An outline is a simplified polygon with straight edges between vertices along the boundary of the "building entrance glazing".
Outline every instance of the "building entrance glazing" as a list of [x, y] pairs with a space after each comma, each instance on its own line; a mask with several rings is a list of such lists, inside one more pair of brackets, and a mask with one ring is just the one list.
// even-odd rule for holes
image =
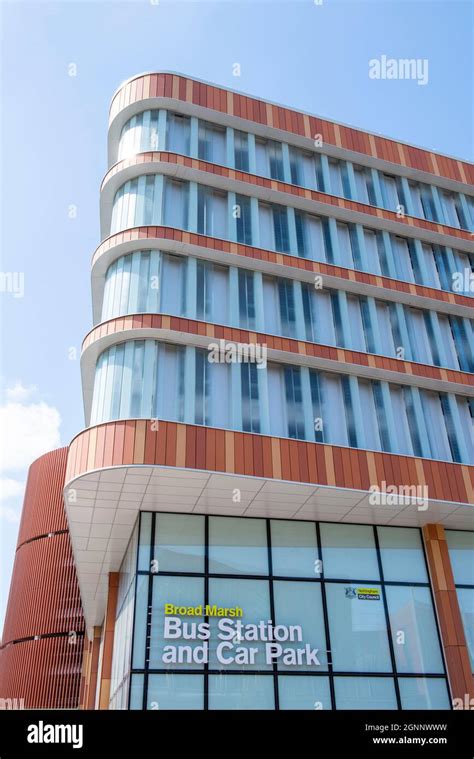
[[450, 702], [420, 529], [355, 524], [142, 512], [121, 571], [115, 640], [124, 642], [115, 649], [111, 704], [112, 708], [159, 709], [450, 709]]

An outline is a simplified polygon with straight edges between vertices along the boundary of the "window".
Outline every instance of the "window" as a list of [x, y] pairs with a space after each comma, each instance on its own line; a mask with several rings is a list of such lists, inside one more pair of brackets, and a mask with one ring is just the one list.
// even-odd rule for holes
[[[156, 515], [155, 522], [155, 531], [152, 555], [159, 563], [159, 571], [174, 572], [204, 572], [204, 516], [184, 514], [173, 514], [161, 513]], [[148, 562], [142, 567], [148, 569]]]
[[205, 186], [198, 185], [198, 233], [220, 238], [227, 238], [227, 205], [226, 194]]
[[431, 363], [432, 359], [429, 341], [423, 312], [412, 308], [407, 308], [406, 313], [408, 330], [412, 353], [415, 361], [423, 363]]
[[359, 298], [348, 294], [347, 297], [347, 303], [349, 318], [349, 329], [351, 337], [350, 348], [354, 350], [362, 351], [366, 350], [363, 325]]
[[375, 274], [381, 274], [382, 272], [380, 264], [377, 243], [377, 237], [375, 232], [364, 228], [364, 239], [367, 261], [368, 271]]
[[159, 279], [160, 257], [159, 251], [137, 251], [133, 253], [119, 258], [109, 266], [106, 275], [101, 320], [105, 321], [111, 318], [126, 314], [150, 312], [158, 312], [160, 308], [159, 294], [160, 296]]
[[201, 320], [224, 324], [228, 323], [228, 268], [204, 261], [197, 261], [196, 296], [197, 318]]
[[357, 577], [361, 580], [379, 580], [379, 573], [374, 535], [371, 527], [361, 525], [322, 523], [321, 528], [321, 540], [323, 547], [322, 555], [325, 577], [333, 579], [349, 579]]
[[395, 356], [395, 348], [392, 330], [389, 305], [382, 301], [376, 300], [376, 310], [381, 346], [380, 352], [384, 355], [391, 356]]
[[[138, 555], [145, 559], [138, 564], [132, 657], [116, 648], [125, 662], [118, 662], [114, 653], [113, 672], [120, 664], [122, 676], [130, 683], [129, 709], [450, 709], [446, 678], [419, 528], [376, 527], [343, 523], [140, 512]], [[239, 637], [229, 638], [217, 656], [219, 616], [208, 616], [209, 639], [193, 639], [191, 626], [205, 621], [198, 608], [195, 615], [180, 615], [183, 637], [177, 641], [164, 638], [165, 602], [178, 606], [236, 608], [241, 612], [237, 618], [225, 615]], [[289, 652], [306, 645], [317, 652], [318, 665], [302, 659], [299, 663], [278, 657], [275, 666], [265, 656], [265, 641], [278, 642]], [[124, 610], [132, 608], [137, 545], [134, 546], [124, 576], [127, 577], [128, 596], [120, 595], [117, 625], [125, 625]], [[237, 632], [237, 624], [266, 626], [271, 621], [269, 637], [257, 641]], [[179, 661], [169, 662], [164, 646], [176, 642], [183, 648]], [[235, 658], [238, 651], [253, 650], [255, 655], [239, 661]], [[150, 555], [158, 559], [159, 570], [151, 572]], [[123, 697], [118, 692], [110, 707], [119, 708]], [[127, 610], [126, 622], [131, 628], [133, 619]], [[331, 649], [332, 666], [328, 665], [328, 649]], [[399, 643], [401, 631], [405, 634], [404, 644]], [[150, 535], [155, 536], [150, 554]]]
[[167, 140], [166, 144], [169, 151], [185, 155], [190, 155], [190, 118], [179, 114], [167, 113]]
[[238, 130], [234, 130], [234, 149], [235, 169], [245, 172], [249, 172], [249, 157], [248, 134]]
[[229, 426], [230, 384], [230, 365], [225, 363], [213, 363], [209, 362], [210, 353], [204, 350], [196, 349], [195, 401], [195, 423], [210, 426], [225, 427]]
[[298, 255], [302, 257], [322, 262], [326, 261], [326, 249], [322, 223], [319, 218], [296, 210], [295, 217]]
[[342, 710], [392, 710], [397, 708], [396, 695], [393, 680], [390, 678], [383, 678], [335, 677], [335, 686], [336, 708]]
[[316, 442], [325, 442], [325, 433], [323, 415], [323, 396], [322, 381], [320, 373], [310, 369], [310, 384], [314, 430], [314, 438]]
[[412, 199], [415, 210], [415, 215], [431, 221], [438, 221], [432, 190], [431, 186], [423, 183], [410, 183], [410, 188], [412, 196]]
[[149, 676], [148, 687], [147, 709], [182, 710], [202, 710], [204, 707], [204, 695], [203, 678], [199, 676], [185, 675], [167, 673], [163, 675], [155, 674]]
[[329, 160], [330, 193], [333, 195], [343, 197], [343, 188], [341, 172], [341, 166], [339, 161], [333, 160]]
[[236, 194], [236, 219], [237, 241], [242, 244], [251, 245], [252, 243], [251, 203], [250, 197]]
[[277, 252], [290, 252], [287, 208], [283, 206], [273, 205], [272, 208], [273, 223], [274, 239], [274, 246]]
[[[304, 634], [306, 643], [319, 650], [318, 659], [320, 663], [317, 671], [327, 671], [328, 667], [327, 660], [327, 649], [321, 593], [321, 586], [317, 583], [292, 581], [274, 581], [273, 586], [275, 613], [275, 624], [280, 625], [300, 625]], [[295, 666], [280, 661], [277, 668], [282, 671], [292, 671]], [[300, 644], [296, 642], [287, 642], [284, 646], [296, 650]], [[308, 664], [302, 664], [300, 671], [311, 670], [312, 666]]]
[[[474, 371], [473, 351], [467, 334], [467, 327], [463, 319], [454, 316], [450, 316], [449, 321], [451, 329], [451, 336], [454, 338], [456, 354], [458, 358], [460, 368], [464, 371], [470, 372]], [[447, 335], [446, 340], [450, 343], [448, 328], [445, 327]]]
[[294, 295], [294, 284], [292, 280], [279, 279], [278, 282], [279, 307], [280, 311], [280, 320], [281, 334], [290, 337], [296, 337], [296, 321]]
[[318, 558], [317, 536], [316, 529], [312, 529], [313, 525], [304, 522], [274, 519], [270, 521], [271, 531], [272, 558], [273, 574], [277, 576], [304, 577], [313, 578], [320, 575], [317, 565]]
[[[210, 573], [227, 574], [235, 574], [264, 575], [268, 574], [268, 562], [266, 528], [265, 521], [260, 519], [248, 519], [233, 517], [209, 517], [209, 569]], [[234, 606], [233, 602], [222, 606]]]
[[324, 429], [325, 442], [337, 445], [348, 445], [346, 414], [342, 389], [341, 379], [338, 375], [324, 374], [322, 377], [322, 388], [323, 408], [322, 417]]
[[317, 708], [325, 710], [332, 709], [329, 682], [329, 678], [325, 677], [313, 677], [309, 676], [301, 677], [295, 677], [280, 675], [278, 679], [279, 683], [279, 708], [282, 710], [292, 709], [299, 710], [313, 710]]
[[398, 178], [384, 174], [380, 176], [381, 182], [381, 186], [384, 208], [396, 213], [400, 206], [405, 206], [403, 200], [403, 196], [401, 192], [400, 181]]
[[[360, 593], [356, 587], [355, 595], [348, 595], [344, 584], [327, 582], [326, 589], [329, 622], [331, 633], [331, 645], [333, 666], [336, 671], [353, 672], [391, 672], [392, 668], [388, 635], [382, 599], [383, 590], [380, 585], [365, 583]], [[369, 600], [371, 595], [376, 600]]]
[[238, 274], [239, 302], [239, 327], [246, 329], [256, 329], [255, 297], [254, 282], [254, 272], [239, 269]]
[[284, 376], [282, 367], [275, 364], [268, 364], [267, 369], [268, 396], [269, 406], [270, 428], [270, 434], [276, 436], [287, 436], [288, 427]]
[[309, 248], [306, 224], [305, 214], [299, 211], [295, 211], [295, 221], [296, 229], [297, 247], [298, 255], [301, 257], [308, 258]]
[[281, 143], [270, 140], [266, 144], [269, 167], [269, 173], [271, 178], [276, 180], [285, 181], [283, 163], [282, 147]]
[[259, 223], [260, 245], [263, 249], [271, 250], [275, 250], [272, 214], [270, 205], [259, 202]]
[[422, 390], [420, 392], [432, 457], [435, 459], [448, 460], [452, 459], [450, 450], [450, 446], [439, 393]]
[[359, 202], [369, 204], [375, 206], [377, 205], [370, 168], [355, 167], [354, 171], [357, 195], [357, 199]]
[[440, 192], [444, 214], [445, 223], [450, 226], [459, 228], [470, 229], [466, 219], [458, 196], [447, 191]]
[[337, 223], [337, 230], [339, 249], [339, 259], [338, 264], [344, 267], [354, 269], [354, 263], [352, 253], [351, 239], [348, 225], [340, 223]]
[[300, 369], [295, 367], [285, 367], [284, 369], [286, 396], [288, 426], [287, 435], [291, 438], [295, 438], [304, 439], [305, 435], [303, 410]]
[[244, 710], [263, 710], [274, 709], [274, 691], [272, 679], [268, 677], [256, 675], [247, 676], [233, 675], [211, 675], [209, 679], [209, 709]]
[[372, 385], [376, 406], [379, 429], [380, 437], [383, 451], [391, 451], [392, 449], [388, 426], [387, 416], [386, 415], [384, 397], [380, 381], [373, 381]]
[[302, 290], [303, 304], [306, 332], [306, 339], [310, 341], [330, 345], [336, 345], [336, 340], [331, 297], [331, 291], [316, 289], [309, 284], [303, 283]]
[[[443, 665], [429, 587], [386, 586], [386, 591], [388, 608], [393, 638], [393, 644], [398, 672], [407, 673], [415, 671], [434, 674], [443, 673]], [[422, 640], [424, 645], [419, 645]]]
[[331, 296], [331, 301], [333, 317], [335, 328], [336, 341], [336, 345], [342, 347], [346, 347], [345, 342], [340, 303], [340, 291], [331, 291], [330, 298]]
[[289, 150], [290, 158], [291, 182], [296, 185], [307, 187], [311, 189], [318, 189], [316, 173], [315, 172], [315, 165], [312, 154], [291, 146]]
[[159, 145], [158, 140], [158, 110], [147, 110], [132, 117], [124, 126], [121, 133], [117, 158], [119, 161], [137, 153], [151, 150], [152, 151], [163, 149], [165, 145]]
[[365, 448], [373, 450], [380, 450], [381, 446], [378, 424], [377, 414], [373, 392], [372, 385], [370, 381], [363, 380], [359, 379], [358, 381], [361, 406], [363, 410], [363, 419], [365, 438]]
[[178, 256], [167, 254], [163, 254], [161, 264], [161, 275], [160, 280], [161, 292], [161, 311], [166, 314], [181, 315], [185, 314], [185, 283], [186, 261], [182, 256]]
[[451, 454], [451, 459], [456, 462], [460, 462], [462, 461], [457, 434], [452, 413], [452, 409], [447, 395], [441, 392], [439, 395], [441, 406], [443, 412], [445, 425]]
[[395, 236], [391, 236], [391, 241], [397, 277], [402, 280], [409, 282], [413, 282], [415, 281], [409, 247], [406, 239]]
[[259, 392], [258, 383], [258, 369], [256, 363], [242, 363], [241, 368], [242, 410], [242, 428], [244, 431], [258, 433], [260, 432]]
[[221, 127], [207, 122], [199, 121], [198, 136], [198, 157], [202, 160], [222, 165], [226, 164], [225, 147], [225, 130]]
[[423, 452], [421, 444], [420, 434], [415, 407], [413, 389], [408, 387], [403, 387], [402, 389], [403, 397], [406, 408], [411, 441], [413, 452], [415, 456], [422, 456]]
[[[404, 388], [398, 385], [390, 385], [390, 396], [394, 418], [396, 421], [394, 432], [395, 439], [393, 442], [393, 451], [396, 453], [412, 455], [420, 455], [415, 453], [410, 427], [410, 420], [413, 412], [408, 412], [411, 407], [406, 401], [406, 395], [404, 395]], [[412, 419], [411, 423], [415, 428], [416, 424], [416, 420]]]
[[184, 414], [184, 358], [185, 348], [166, 344], [160, 344], [157, 365], [158, 369], [156, 391], [156, 400], [157, 410], [149, 416], [153, 418], [172, 419], [182, 422]]
[[168, 226], [183, 229], [188, 229], [188, 197], [189, 187], [188, 183], [176, 180], [166, 178], [164, 192], [164, 225]]
[[375, 341], [371, 315], [369, 305], [367, 298], [360, 296], [359, 300], [360, 302], [361, 315], [363, 323], [366, 345], [366, 350], [371, 353], [376, 353]]

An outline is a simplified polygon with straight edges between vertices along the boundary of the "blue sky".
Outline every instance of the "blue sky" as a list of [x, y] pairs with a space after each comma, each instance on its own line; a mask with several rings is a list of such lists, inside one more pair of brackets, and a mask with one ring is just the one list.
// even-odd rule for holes
[[[2, 318], [0, 365], [0, 477], [3, 484], [0, 503], [0, 626], [5, 610], [27, 468], [32, 459], [53, 447], [66, 444], [84, 426], [79, 367], [80, 342], [91, 326], [90, 259], [99, 241], [99, 184], [106, 170], [106, 132], [108, 107], [113, 92], [124, 79], [142, 71], [173, 70], [446, 153], [473, 160], [472, 72], [473, 4], [454, 0], [391, 0], [323, 0], [321, 5], [309, 0], [246, 2], [185, 2], [166, 0], [27, 2], [3, 0], [2, 7], [2, 210], [1, 271], [24, 275], [23, 297], [0, 291]], [[429, 81], [424, 87], [415, 81], [373, 80], [368, 77], [369, 59], [382, 57], [428, 59]], [[78, 67], [75, 78], [67, 74], [71, 62]], [[233, 76], [233, 64], [240, 63], [241, 76]], [[77, 209], [75, 218], [68, 218], [71, 204]]]

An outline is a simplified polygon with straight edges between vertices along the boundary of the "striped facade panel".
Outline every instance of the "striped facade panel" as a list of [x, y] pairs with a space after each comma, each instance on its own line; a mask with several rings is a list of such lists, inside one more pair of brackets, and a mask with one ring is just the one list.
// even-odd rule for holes
[[414, 296], [429, 298], [448, 303], [472, 308], [472, 298], [459, 294], [360, 271], [320, 262], [237, 243], [163, 226], [145, 226], [116, 233], [105, 239], [95, 251], [92, 262], [93, 267], [97, 264], [101, 256], [117, 246], [152, 239], [168, 240], [185, 245], [191, 245], [258, 260], [284, 265], [316, 274], [336, 277]]
[[17, 548], [25, 542], [42, 535], [68, 528], [63, 504], [62, 491], [64, 472], [67, 456], [67, 446], [46, 454], [33, 462], [29, 469], [17, 544]]
[[0, 652], [0, 670], [1, 698], [15, 700], [25, 708], [76, 709], [78, 705], [79, 688], [81, 675], [82, 651], [82, 636], [78, 637], [76, 644], [72, 645], [66, 636], [48, 637], [9, 645]]
[[247, 344], [257, 344], [264, 345], [270, 350], [281, 351], [298, 355], [369, 367], [412, 376], [417, 376], [445, 382], [452, 382], [469, 387], [474, 387], [474, 375], [456, 370], [441, 368], [434, 366], [319, 344], [231, 327], [226, 327], [191, 319], [160, 314], [136, 314], [112, 319], [102, 323], [91, 331], [83, 341], [82, 350], [89, 348], [95, 341], [110, 335], [121, 335], [125, 330], [136, 329], [164, 329], [192, 335], [200, 335], [219, 340], [232, 341]]
[[23, 698], [25, 708], [76, 708], [78, 704], [84, 629], [84, 622], [79, 590], [62, 497], [68, 449], [63, 448], [46, 454], [35, 461], [30, 467], [25, 496], [0, 653], [0, 697], [5, 698]]
[[247, 433], [168, 422], [152, 420], [128, 420], [104, 423], [88, 429], [76, 436], [70, 445], [66, 477], [66, 483], [95, 469], [124, 465], [151, 465], [172, 466], [330, 486], [368, 491], [370, 487], [384, 481], [387, 486], [428, 486], [431, 499], [474, 504], [474, 467], [401, 455], [375, 452]]
[[426, 172], [460, 182], [474, 184], [474, 166], [459, 159], [438, 155], [430, 151], [312, 116], [290, 109], [193, 80], [176, 74], [154, 73], [136, 77], [119, 88], [112, 101], [109, 117], [109, 123], [127, 106], [149, 98], [164, 97], [208, 108], [218, 112], [231, 115], [311, 139], [318, 134], [322, 135], [325, 143], [410, 168]]

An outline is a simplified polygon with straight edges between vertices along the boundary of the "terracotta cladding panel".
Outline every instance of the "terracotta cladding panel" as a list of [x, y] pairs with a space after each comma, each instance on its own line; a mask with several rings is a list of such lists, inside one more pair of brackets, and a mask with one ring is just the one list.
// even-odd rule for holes
[[[44, 455], [31, 465], [26, 487], [18, 548], [15, 557], [0, 654], [0, 668], [1, 696], [7, 698], [24, 698], [25, 708], [76, 708], [78, 704], [84, 624], [79, 591], [65, 515], [62, 496], [66, 473], [67, 449], [63, 448]], [[86, 464], [77, 451], [81, 449], [77, 444], [71, 450], [70, 471]], [[74, 641], [69, 636], [70, 631], [77, 633]], [[34, 641], [34, 636], [43, 636]]]
[[460, 611], [452, 570], [448, 547], [443, 526], [438, 524], [429, 524], [424, 526], [422, 530], [437, 615], [439, 622], [448, 675], [453, 698], [459, 698], [463, 701], [466, 693], [471, 699], [474, 695], [474, 687], [466, 640], [466, 636]]
[[25, 541], [37, 536], [61, 529], [67, 529], [67, 523], [63, 505], [62, 488], [64, 481], [67, 456], [67, 447], [46, 454], [35, 461], [29, 469], [17, 545], [21, 545]]
[[16, 553], [11, 585], [9, 602], [3, 635], [3, 643], [21, 638], [55, 632], [68, 632], [72, 630], [83, 630], [83, 623], [80, 599], [69, 536], [67, 532], [40, 539], [22, 545]]
[[[156, 430], [151, 429], [156, 420], [129, 420], [125, 422], [111, 422], [81, 433], [80, 437], [96, 431], [94, 438], [96, 451], [89, 451], [88, 462], [95, 461], [95, 467], [125, 464], [152, 464], [231, 472], [251, 476], [262, 476], [293, 481], [360, 489], [367, 489], [372, 485], [385, 481], [389, 485], [393, 484], [428, 485], [430, 498], [463, 502], [474, 502], [472, 488], [468, 491], [464, 483], [472, 477], [472, 467], [411, 457], [325, 445], [190, 425], [159, 421]], [[81, 458], [75, 456], [72, 444], [68, 477], [72, 479], [86, 472], [89, 467], [81, 469]], [[113, 456], [111, 462], [104, 465], [104, 446], [107, 440], [114, 440]]]
[[23, 642], [7, 647], [0, 652], [0, 669], [1, 697], [24, 699], [24, 708], [76, 709], [78, 705], [82, 658], [82, 640], [80, 636], [75, 645], [71, 645], [66, 637], [57, 637]]

